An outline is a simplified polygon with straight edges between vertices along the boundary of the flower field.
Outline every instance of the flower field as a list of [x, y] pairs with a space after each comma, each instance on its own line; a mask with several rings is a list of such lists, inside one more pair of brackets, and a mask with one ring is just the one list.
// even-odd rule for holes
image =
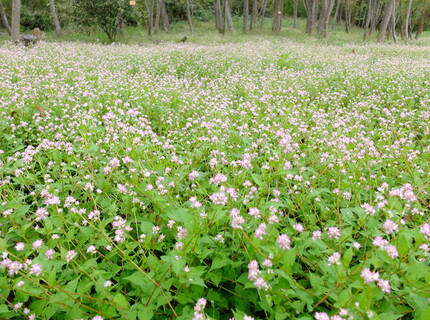
[[430, 47], [421, 46], [332, 46], [260, 39], [253, 42], [226, 44], [170, 44], [138, 46], [67, 43], [42, 43], [31, 49], [2, 44], [0, 52], [0, 319], [194, 319], [302, 319], [330, 320], [353, 319], [430, 319], [430, 304]]

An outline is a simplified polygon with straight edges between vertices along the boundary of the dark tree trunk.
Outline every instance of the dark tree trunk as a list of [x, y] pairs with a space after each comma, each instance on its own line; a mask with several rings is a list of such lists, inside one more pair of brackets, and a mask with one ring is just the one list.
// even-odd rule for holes
[[243, 31], [244, 33], [248, 33], [250, 29], [249, 18], [249, 0], [244, 0], [243, 11]]
[[0, 13], [4, 27], [8, 32], [10, 36], [12, 34], [8, 19], [4, 10], [3, 5], [1, 1], [1, 0], [0, 1]]
[[370, 26], [369, 36], [370, 36], [375, 32], [376, 28], [380, 21], [380, 16], [382, 8], [382, 4], [381, 0], [374, 0], [373, 8], [372, 12], [372, 16]]
[[278, 32], [281, 30], [282, 18], [282, 0], [275, 0], [274, 7], [273, 17], [272, 30], [274, 32]]
[[306, 10], [307, 16], [305, 32], [310, 35], [312, 34], [315, 23], [316, 13], [316, 0], [304, 0], [304, 5]]
[[392, 15], [394, 11], [395, 4], [395, 0], [390, 0], [386, 5], [383, 19], [381, 25], [377, 40], [378, 43], [383, 41], [389, 24], [391, 20]]
[[345, 4], [345, 29], [346, 33], [349, 33], [350, 29], [351, 19], [351, 10], [350, 5], [348, 1], [349, 0], [347, 0]]

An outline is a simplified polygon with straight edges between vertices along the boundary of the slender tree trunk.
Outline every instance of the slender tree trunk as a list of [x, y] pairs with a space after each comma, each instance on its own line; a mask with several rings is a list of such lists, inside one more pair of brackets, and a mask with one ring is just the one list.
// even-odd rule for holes
[[150, 37], [153, 33], [154, 25], [153, 21], [154, 5], [154, 0], [150, 0], [149, 3], [149, 5], [147, 9], [148, 13], [148, 35], [150, 35]]
[[253, 0], [253, 4], [251, 18], [250, 29], [252, 29], [256, 22], [258, 17], [258, 0]]
[[369, 33], [369, 29], [372, 16], [373, 4], [373, 0], [368, 0], [367, 11], [366, 19], [364, 27], [364, 32], [363, 39], [366, 40], [368, 39]]
[[223, 29], [222, 22], [221, 5], [220, 0], [214, 0], [214, 7], [215, 21], [215, 25], [217, 29], [218, 29], [221, 33]]
[[231, 13], [230, 1], [229, 0], [225, 0], [224, 6], [225, 12], [225, 19], [226, 25], [228, 29], [229, 32], [233, 32], [234, 30], [232, 18]]
[[322, 9], [318, 26], [318, 33], [320, 36], [327, 37], [328, 28], [328, 24], [331, 13], [333, 9], [334, 4], [334, 0], [324, 0]]
[[412, 4], [413, 0], [409, 0], [408, 5], [406, 17], [405, 22], [405, 31], [406, 41], [407, 41], [412, 38], [412, 36], [410, 30], [409, 22], [411, 13]]
[[51, 13], [52, 15], [55, 28], [55, 33], [58, 38], [61, 34], [61, 27], [58, 16], [54, 0], [49, 0], [49, 2]]
[[12, 40], [15, 44], [19, 41], [20, 33], [20, 0], [12, 0], [12, 21], [11, 32]]
[[351, 17], [351, 9], [350, 7], [349, 0], [346, 0], [345, 5], [345, 29], [346, 33], [349, 33], [350, 29]]
[[244, 33], [248, 33], [250, 29], [249, 20], [249, 0], [244, 0], [243, 11], [243, 31]]
[[293, 3], [293, 28], [295, 29], [297, 28], [298, 12], [298, 0], [294, 0]]
[[3, 7], [2, 1], [0, 0], [0, 13], [2, 20], [4, 26], [7, 31], [8, 31], [9, 35], [11, 35], [11, 28], [9, 24], [9, 22]]
[[264, 28], [263, 27], [263, 25], [265, 17], [267, 5], [267, 0], [263, 0], [261, 11], [260, 18], [261, 18], [260, 29]]
[[192, 20], [191, 7], [191, 0], [186, 0], [186, 2], [187, 18], [190, 30], [190, 33], [193, 34], [194, 32], [193, 24]]
[[396, 25], [396, 4], [394, 4], [393, 11], [391, 17], [391, 28], [393, 40], [396, 44], [397, 42]]
[[369, 36], [371, 36], [375, 31], [378, 24], [379, 24], [381, 11], [382, 9], [382, 4], [381, 0], [374, 0], [373, 8], [372, 12], [372, 16], [370, 26]]
[[154, 28], [154, 33], [157, 33], [159, 28], [161, 15], [161, 11], [160, 0], [157, 0], [156, 3], [156, 8]]
[[390, 0], [386, 5], [383, 19], [381, 25], [379, 33], [377, 38], [377, 42], [379, 43], [383, 41], [389, 24], [391, 20], [391, 17], [393, 13], [395, 4], [395, 0]]
[[334, 28], [337, 22], [339, 15], [339, 11], [341, 3], [341, 0], [336, 0], [336, 6], [335, 13], [333, 19], [332, 26], [331, 24], [331, 29], [335, 29]]
[[282, 0], [275, 0], [274, 7], [273, 17], [272, 30], [274, 32], [278, 32], [281, 30], [282, 18]]

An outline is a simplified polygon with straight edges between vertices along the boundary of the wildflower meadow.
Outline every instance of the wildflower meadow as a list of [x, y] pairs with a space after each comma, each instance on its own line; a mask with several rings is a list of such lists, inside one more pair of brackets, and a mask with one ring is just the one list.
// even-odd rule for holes
[[0, 46], [0, 319], [68, 319], [72, 320], [135, 319], [229, 320], [274, 319], [326, 320], [367, 319], [377, 320], [430, 319], [430, 47], [411, 45], [326, 45], [319, 43], [300, 44], [284, 39], [258, 40], [223, 44], [104, 45], [77, 43], [43, 43], [27, 48], [5, 43]]

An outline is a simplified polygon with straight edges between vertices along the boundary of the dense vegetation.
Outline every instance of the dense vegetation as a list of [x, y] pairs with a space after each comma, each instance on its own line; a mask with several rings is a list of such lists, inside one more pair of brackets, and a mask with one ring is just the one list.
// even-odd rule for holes
[[261, 319], [429, 319], [430, 191], [430, 67], [427, 46], [323, 45], [261, 39], [237, 44], [173, 44], [136, 46], [71, 43], [40, 43], [32, 49], [5, 43], [0, 48], [0, 253], [0, 318], [5, 319]]
[[[223, 34], [240, 30], [245, 33], [261, 29], [263, 19], [271, 19], [271, 31], [277, 33], [287, 26], [292, 25], [294, 29], [298, 28], [298, 19], [306, 19], [306, 26], [301, 27], [301, 31], [311, 35], [315, 33], [319, 37], [328, 37], [330, 32], [334, 27], [342, 25], [348, 34], [354, 26], [360, 28], [364, 39], [376, 39], [381, 42], [387, 39], [408, 41], [418, 37], [429, 27], [430, 17], [430, 0], [312, 0], [168, 0], [97, 0], [93, 1], [81, 0], [22, 0], [21, 15], [19, 15], [20, 0], [0, 0], [0, 14], [4, 28], [8, 30], [14, 40], [18, 40], [19, 26], [26, 30], [39, 28], [45, 31], [55, 29], [56, 35], [60, 36], [63, 28], [81, 33], [92, 33], [97, 27], [105, 32], [111, 42], [119, 39], [126, 26], [139, 26], [145, 28], [150, 36], [159, 32], [168, 32], [172, 22], [187, 21], [191, 34], [195, 31], [194, 24], [198, 21], [212, 21], [212, 28]], [[12, 20], [12, 28], [8, 22]], [[15, 4], [16, 10], [12, 9]]]

